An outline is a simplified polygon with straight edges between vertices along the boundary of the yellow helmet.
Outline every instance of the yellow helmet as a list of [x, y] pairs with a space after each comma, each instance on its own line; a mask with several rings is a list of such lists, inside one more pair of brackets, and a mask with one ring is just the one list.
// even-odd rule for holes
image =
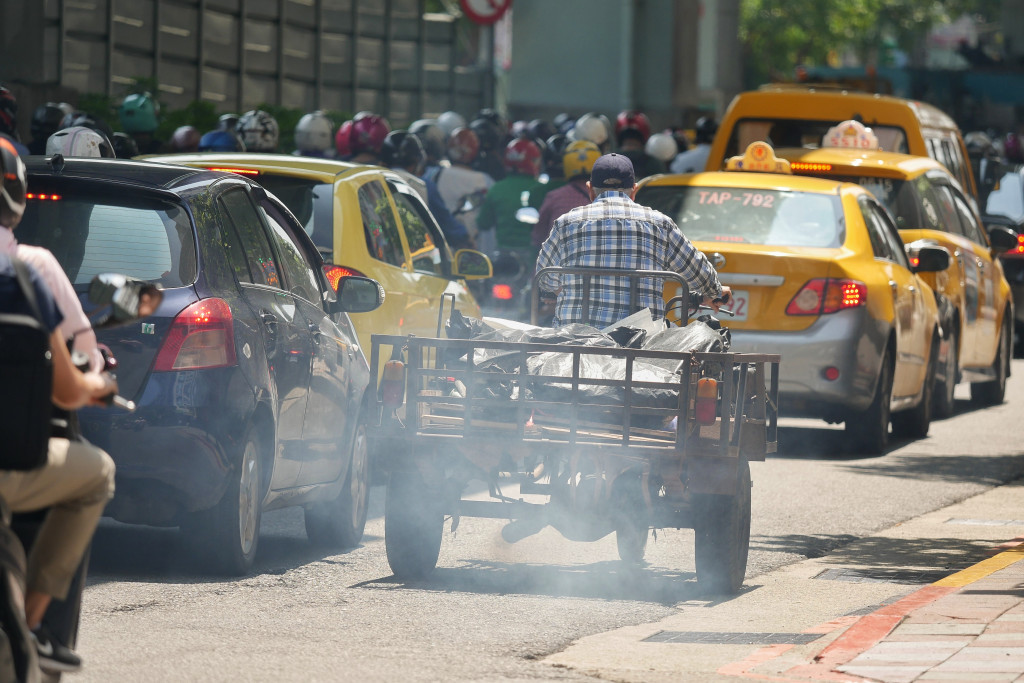
[[567, 146], [563, 154], [563, 170], [565, 179], [571, 179], [579, 175], [585, 175], [589, 176], [596, 161], [602, 155], [599, 147], [594, 143], [587, 140], [577, 140]]

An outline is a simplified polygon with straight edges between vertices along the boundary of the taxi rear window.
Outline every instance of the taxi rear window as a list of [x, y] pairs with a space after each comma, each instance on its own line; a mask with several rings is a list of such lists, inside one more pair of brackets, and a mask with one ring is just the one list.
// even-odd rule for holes
[[333, 184], [284, 175], [269, 174], [264, 172], [258, 178], [258, 182], [266, 189], [277, 197], [294, 215], [320, 251], [329, 253], [333, 252], [333, 201], [334, 189]]
[[671, 217], [690, 240], [729, 243], [747, 243], [771, 246], [794, 246], [832, 248], [841, 246], [846, 236], [838, 197], [789, 190], [755, 190], [735, 188], [672, 186], [642, 188], [635, 199], [638, 203], [651, 207]]
[[108, 272], [121, 273], [168, 287], [191, 285], [195, 281], [197, 270], [194, 234], [190, 218], [184, 207], [164, 200], [114, 193], [64, 189], [58, 194], [41, 194], [29, 199], [17, 235], [21, 243], [45, 247], [53, 253], [77, 289], [83, 290], [96, 274]]
[[[741, 154], [753, 141], [766, 141], [775, 148], [791, 147], [802, 148], [819, 148], [827, 131], [840, 121], [823, 121], [796, 119], [759, 119], [748, 118], [739, 120], [734, 127], [728, 142], [725, 157]], [[878, 138], [881, 147], [884, 151], [907, 153], [907, 143], [905, 131], [900, 127], [870, 124], [871, 129]]]

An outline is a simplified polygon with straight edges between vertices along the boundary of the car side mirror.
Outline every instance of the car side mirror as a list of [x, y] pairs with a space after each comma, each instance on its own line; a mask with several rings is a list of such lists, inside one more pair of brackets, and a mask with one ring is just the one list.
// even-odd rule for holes
[[337, 297], [335, 301], [329, 303], [330, 313], [361, 313], [373, 311], [381, 306], [385, 300], [385, 292], [382, 285], [373, 279], [359, 276], [345, 276], [340, 278], [337, 288]]
[[489, 258], [481, 252], [469, 249], [460, 249], [455, 253], [452, 271], [453, 277], [469, 280], [486, 279], [493, 276], [493, 267]]
[[946, 248], [935, 245], [928, 245], [912, 246], [908, 244], [908, 254], [910, 258], [911, 270], [916, 273], [927, 272], [940, 272], [949, 268], [951, 261], [950, 255]]
[[1001, 254], [1017, 248], [1020, 244], [1018, 233], [1004, 226], [994, 225], [989, 225], [987, 229], [992, 249], [992, 254]]

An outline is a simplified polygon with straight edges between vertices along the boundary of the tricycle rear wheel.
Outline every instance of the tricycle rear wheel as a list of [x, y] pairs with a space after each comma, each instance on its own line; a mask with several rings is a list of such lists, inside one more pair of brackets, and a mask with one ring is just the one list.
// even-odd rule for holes
[[421, 476], [416, 472], [395, 471], [391, 473], [387, 485], [385, 509], [385, 546], [388, 562], [396, 578], [401, 580], [422, 578], [435, 568], [439, 554], [443, 531], [443, 513], [439, 504], [439, 496], [425, 485]]
[[739, 489], [735, 496], [702, 494], [694, 497], [695, 560], [698, 585], [706, 592], [717, 594], [736, 593], [742, 586], [747, 564], [750, 532], [751, 506], [751, 483], [749, 465], [746, 460], [740, 460]]
[[638, 563], [643, 560], [649, 535], [650, 525], [646, 502], [643, 496], [641, 477], [623, 477], [618, 483], [618, 494], [615, 498], [618, 515], [616, 526], [616, 538], [619, 557], [626, 562]]

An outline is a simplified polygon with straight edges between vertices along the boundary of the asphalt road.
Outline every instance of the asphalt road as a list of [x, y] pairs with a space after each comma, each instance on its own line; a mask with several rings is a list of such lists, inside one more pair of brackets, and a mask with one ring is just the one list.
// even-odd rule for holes
[[[619, 562], [613, 536], [594, 543], [572, 543], [550, 529], [510, 546], [500, 539], [501, 521], [464, 519], [456, 534], [446, 533], [437, 572], [422, 582], [403, 584], [392, 579], [383, 548], [383, 489], [375, 489], [363, 546], [346, 553], [326, 556], [307, 545], [300, 511], [288, 510], [265, 515], [257, 565], [249, 577], [231, 581], [203, 575], [178, 531], [103, 523], [96, 538], [90, 583], [85, 595], [79, 650], [87, 664], [75, 681], [440, 681], [598, 680], [540, 660], [584, 636], [664, 618], [676, 612], [681, 603], [702, 598], [694, 577], [692, 531], [662, 531], [648, 545], [646, 567], [631, 567]], [[752, 463], [753, 517], [748, 580], [804, 559], [839, 552], [855, 540], [1024, 476], [1019, 410], [1024, 401], [1024, 361], [1015, 361], [1005, 405], [977, 411], [961, 399], [955, 417], [934, 424], [927, 440], [897, 444], [883, 457], [863, 457], [845, 452], [844, 431], [815, 422], [788, 421], [780, 437], [780, 453], [764, 463]], [[970, 560], [970, 553], [948, 553], [930, 548], [937, 570], [953, 569]], [[707, 624], [708, 630], [728, 630], [728, 624]]]

